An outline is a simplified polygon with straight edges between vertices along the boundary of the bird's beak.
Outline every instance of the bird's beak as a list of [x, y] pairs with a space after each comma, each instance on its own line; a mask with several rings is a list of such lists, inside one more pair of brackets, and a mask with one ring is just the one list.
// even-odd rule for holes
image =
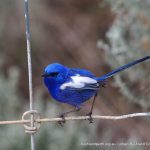
[[40, 76], [44, 77], [47, 77], [48, 75], [45, 73]]

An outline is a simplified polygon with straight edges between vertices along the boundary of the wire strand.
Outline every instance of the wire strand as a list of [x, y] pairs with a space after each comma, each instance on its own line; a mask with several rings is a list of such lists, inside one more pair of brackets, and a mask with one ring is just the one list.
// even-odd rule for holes
[[28, 70], [29, 84], [29, 91], [30, 105], [30, 110], [34, 109], [33, 108], [33, 95], [32, 80], [32, 69], [31, 54], [31, 48], [30, 39], [30, 35], [29, 20], [29, 15], [28, 4], [28, 0], [25, 0], [25, 15], [26, 29], [26, 33], [27, 47], [27, 54], [28, 66]]
[[[25, 16], [26, 32], [27, 48], [27, 52], [28, 68], [28, 75], [29, 81], [28, 79], [29, 83], [29, 92], [30, 106], [30, 110], [33, 110], [33, 95], [32, 80], [32, 68], [31, 55], [31, 51], [30, 36], [30, 28], [29, 15], [28, 4], [28, 0], [24, 0], [25, 6]], [[35, 150], [34, 139], [34, 134], [31, 134], [31, 150]], [[34, 126], [33, 115], [31, 115], [31, 127], [33, 127]]]
[[[136, 113], [123, 115], [117, 116], [104, 116], [96, 115], [90, 116], [94, 119], [98, 119], [111, 120], [118, 120], [127, 119], [135, 117], [148, 117], [150, 116], [150, 112], [146, 112], [142, 113]], [[70, 117], [65, 117], [66, 122], [67, 121], [72, 120], [86, 120], [91, 118], [88, 116], [72, 116]], [[38, 119], [35, 121], [40, 122], [42, 123], [43, 122], [52, 122], [63, 121], [63, 119], [61, 118], [46, 118], [44, 119]]]
[[[135, 113], [122, 115], [114, 116], [106, 116], [96, 115], [92, 115], [92, 118], [95, 119], [111, 120], [120, 120], [132, 118], [137, 117], [150, 117], [150, 112], [143, 112], [141, 113]], [[18, 124], [25, 124], [30, 123], [30, 120], [13, 120], [11, 121], [0, 121], [0, 125]], [[54, 122], [63, 121], [63, 118], [57, 117], [59, 118], [47, 118], [35, 119], [34, 122], [41, 123], [50, 122]], [[67, 121], [72, 120], [86, 120], [90, 118], [89, 116], [72, 116], [68, 117], [65, 117], [66, 122]]]

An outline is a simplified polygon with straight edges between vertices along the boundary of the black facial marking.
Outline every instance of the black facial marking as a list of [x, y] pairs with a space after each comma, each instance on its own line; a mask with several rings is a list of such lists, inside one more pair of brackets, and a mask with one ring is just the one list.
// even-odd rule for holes
[[54, 77], [58, 75], [60, 73], [56, 72], [53, 72], [49, 74], [51, 77]]

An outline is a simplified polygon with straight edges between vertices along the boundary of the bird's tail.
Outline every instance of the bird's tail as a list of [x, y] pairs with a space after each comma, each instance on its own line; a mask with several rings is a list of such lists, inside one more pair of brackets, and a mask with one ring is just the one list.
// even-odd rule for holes
[[114, 70], [109, 73], [97, 78], [97, 80], [102, 81], [100, 80], [104, 80], [111, 77], [117, 73], [122, 71], [135, 65], [144, 61], [148, 59], [150, 59], [150, 56], [145, 56], [147, 57], [144, 57], [140, 59], [134, 61], [120, 67]]

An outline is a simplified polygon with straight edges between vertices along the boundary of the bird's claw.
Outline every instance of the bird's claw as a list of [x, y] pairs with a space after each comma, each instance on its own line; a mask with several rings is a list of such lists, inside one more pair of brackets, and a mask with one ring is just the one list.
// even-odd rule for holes
[[90, 117], [88, 118], [89, 122], [89, 123], [93, 123], [94, 122], [92, 116], [92, 112], [90, 112], [87, 114], [85, 115]]
[[106, 81], [100, 81], [100, 86], [105, 88], [106, 86]]
[[64, 114], [60, 114], [59, 117], [63, 119], [59, 121], [58, 120], [58, 124], [62, 127], [64, 126], [62, 125], [66, 122]]

